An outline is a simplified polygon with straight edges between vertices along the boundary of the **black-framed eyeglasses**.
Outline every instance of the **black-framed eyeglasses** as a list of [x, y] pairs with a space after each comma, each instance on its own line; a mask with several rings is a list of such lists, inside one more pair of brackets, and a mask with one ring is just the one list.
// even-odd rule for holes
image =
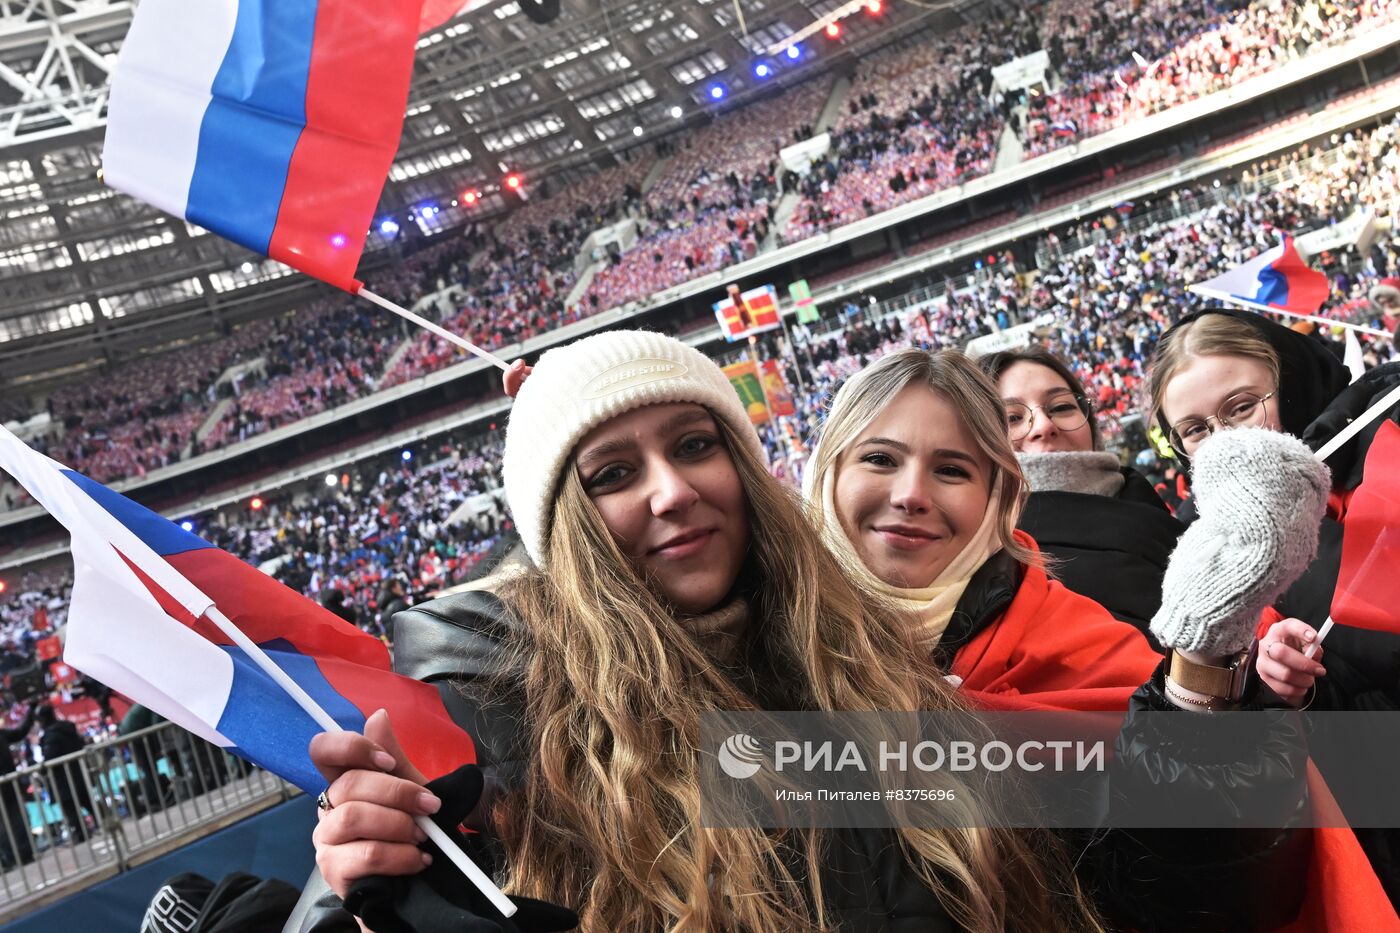
[[[1277, 389], [1262, 396], [1249, 392], [1239, 392], [1226, 399], [1214, 415], [1203, 418], [1187, 418], [1172, 426], [1169, 437], [1172, 446], [1180, 453], [1189, 455], [1218, 428], [1256, 426], [1264, 421], [1266, 410], [1265, 402], [1276, 395]], [[1217, 423], [1213, 428], [1210, 421]]]
[[1090, 415], [1090, 406], [1088, 400], [1082, 396], [1065, 393], [1056, 397], [1043, 406], [1030, 405], [1020, 402], [1005, 402], [1004, 406], [1009, 440], [1015, 442], [1023, 439], [1030, 434], [1037, 414], [1047, 418], [1059, 430], [1067, 432], [1077, 430], [1086, 424]]

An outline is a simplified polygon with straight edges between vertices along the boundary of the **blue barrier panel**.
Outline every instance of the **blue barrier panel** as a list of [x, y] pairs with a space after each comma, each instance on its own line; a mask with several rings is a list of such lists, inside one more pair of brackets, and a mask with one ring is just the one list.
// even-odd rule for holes
[[317, 820], [314, 800], [303, 796], [276, 806], [114, 878], [98, 883], [60, 902], [0, 927], [0, 933], [92, 933], [96, 931], [138, 931], [147, 904], [166, 879], [182, 872], [197, 872], [216, 882], [231, 871], [242, 871], [264, 878], [280, 878], [300, 888], [315, 865], [311, 834]]

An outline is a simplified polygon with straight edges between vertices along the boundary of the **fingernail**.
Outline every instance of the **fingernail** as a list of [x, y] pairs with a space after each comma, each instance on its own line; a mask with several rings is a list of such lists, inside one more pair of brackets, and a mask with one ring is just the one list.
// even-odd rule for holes
[[422, 865], [427, 866], [432, 865], [433, 859], [431, 854], [423, 851], [421, 854]]
[[1321, 677], [1326, 675], [1326, 668], [1318, 667], [1317, 671], [1315, 676]]
[[423, 792], [418, 795], [419, 808], [427, 814], [432, 814], [437, 812], [441, 806], [441, 801], [431, 793]]
[[384, 771], [392, 771], [396, 765], [396, 761], [391, 755], [384, 751], [376, 751], [372, 757], [375, 765]]
[[1315, 632], [1311, 631], [1307, 631], [1304, 635], [1304, 640], [1309, 641], [1314, 640], [1315, 636]]

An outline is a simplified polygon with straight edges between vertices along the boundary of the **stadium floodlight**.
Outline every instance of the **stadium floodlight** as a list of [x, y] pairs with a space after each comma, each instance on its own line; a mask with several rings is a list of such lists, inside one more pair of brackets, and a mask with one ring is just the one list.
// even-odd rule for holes
[[772, 74], [772, 68], [767, 62], [760, 62], [755, 65], [753, 70], [756, 77], [760, 79], [765, 79]]
[[709, 91], [709, 95], [714, 101], [722, 100], [726, 94], [726, 90], [724, 86], [718, 83], [710, 86]]
[[520, 191], [523, 185], [523, 178], [517, 173], [512, 172], [505, 176], [504, 183], [507, 188], [513, 191]]
[[832, 21], [825, 26], [825, 35], [830, 39], [834, 40], [840, 37], [842, 29], [840, 22]]
[[393, 218], [387, 218], [380, 222], [379, 229], [381, 234], [387, 237], [393, 237], [399, 232], [400, 228], [398, 223]]
[[640, 137], [644, 135], [644, 130], [639, 124], [638, 126], [634, 126], [632, 132], [635, 137]]
[[328, 473], [324, 478], [324, 482], [327, 487], [333, 487], [337, 485], [339, 481], [336, 475], [332, 473]]
[[675, 119], [680, 119], [683, 115], [684, 112], [682, 107], [678, 105], [671, 106], [670, 113], [671, 117]]
[[480, 198], [479, 192], [474, 189], [469, 189], [463, 193], [461, 200], [463, 204], [469, 207], [475, 206], [478, 202]]
[[401, 451], [401, 459], [405, 462], [410, 462], [413, 458], [413, 452], [409, 449], [405, 449]]
[[882, 0], [869, 0], [866, 5], [867, 12], [872, 15], [879, 15], [882, 11], [883, 7]]
[[185, 520], [180, 523], [180, 527], [186, 532], [193, 533], [194, 529], [194, 525], [192, 521], [188, 520]]
[[787, 57], [791, 60], [797, 60], [801, 54], [801, 46], [795, 43], [787, 48], [786, 53]]
[[263, 500], [259, 497], [254, 496], [250, 501], [249, 505], [252, 510], [257, 511], [262, 509], [264, 505]]

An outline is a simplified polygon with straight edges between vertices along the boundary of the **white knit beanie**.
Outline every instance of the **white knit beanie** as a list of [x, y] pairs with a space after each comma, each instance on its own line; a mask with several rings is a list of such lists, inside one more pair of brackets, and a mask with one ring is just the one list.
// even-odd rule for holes
[[647, 405], [683, 402], [699, 403], [727, 424], [761, 462], [766, 462], [763, 447], [739, 397], [722, 370], [703, 354], [671, 337], [644, 331], [609, 331], [549, 351], [536, 363], [514, 402], [507, 427], [503, 465], [504, 483], [509, 506], [527, 552], [537, 566], [544, 567], [551, 518], [561, 472], [578, 441], [595, 427], [616, 416]]

